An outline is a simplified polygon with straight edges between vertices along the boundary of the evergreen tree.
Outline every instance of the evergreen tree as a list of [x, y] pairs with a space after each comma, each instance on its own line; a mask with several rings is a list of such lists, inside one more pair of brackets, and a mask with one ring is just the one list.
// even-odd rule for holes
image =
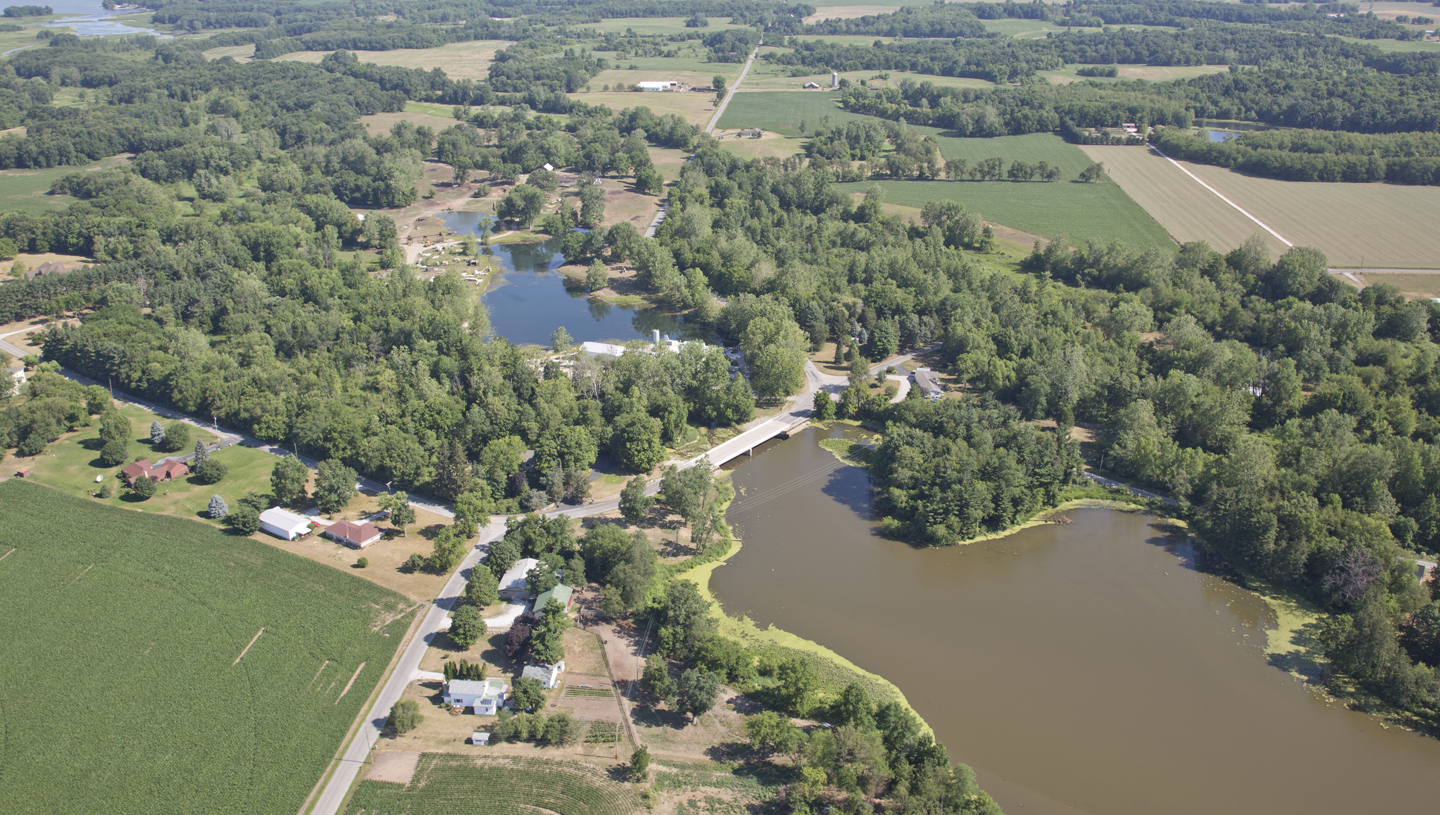
[[165, 441], [166, 435], [166, 431], [158, 420], [152, 420], [149, 433], [152, 445], [158, 446]]
[[231, 514], [228, 505], [220, 495], [216, 494], [209, 501], [208, 511], [210, 519], [220, 520]]
[[437, 497], [449, 502], [470, 489], [474, 479], [471, 471], [471, 467], [463, 446], [454, 440], [448, 440], [442, 444], [436, 454], [434, 467], [435, 475], [431, 483], [431, 487]]

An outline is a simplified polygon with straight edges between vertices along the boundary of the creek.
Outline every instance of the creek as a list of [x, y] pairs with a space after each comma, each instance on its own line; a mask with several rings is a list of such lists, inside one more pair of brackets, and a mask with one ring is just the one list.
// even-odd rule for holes
[[817, 443], [823, 438], [865, 434], [838, 426], [767, 444], [732, 470], [738, 495], [727, 516], [744, 545], [710, 580], [727, 615], [744, 614], [825, 646], [898, 686], [956, 761], [972, 764], [982, 785], [1012, 815], [1151, 815], [1155, 813], [1351, 815], [1369, 811], [1422, 811], [1433, 797], [1440, 743], [1327, 701], [1290, 673], [1287, 658], [1266, 655], [1266, 631], [1276, 627], [1277, 615], [1263, 598], [1210, 571], [1188, 538], [1168, 533], [1147, 515], [1102, 509], [1070, 510], [1071, 524], [1032, 527], [1001, 539], [942, 549], [921, 549], [879, 537], [871, 518], [872, 494], [864, 471], [842, 465]]
[[[494, 333], [520, 345], [549, 345], [552, 332], [562, 325], [576, 342], [593, 341], [625, 342], [640, 338], [650, 339], [655, 331], [678, 340], [711, 340], [712, 333], [683, 322], [679, 315], [643, 304], [637, 305], [615, 305], [589, 295], [582, 282], [557, 271], [564, 262], [558, 237], [541, 242], [496, 244], [484, 248], [483, 254], [494, 259], [500, 269], [484, 295]], [[458, 234], [479, 236], [491, 217], [477, 212], [453, 212], [445, 216], [444, 225]]]

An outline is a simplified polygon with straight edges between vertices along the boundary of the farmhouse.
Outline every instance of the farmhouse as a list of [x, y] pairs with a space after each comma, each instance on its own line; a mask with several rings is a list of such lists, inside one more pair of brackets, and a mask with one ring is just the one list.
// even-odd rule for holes
[[916, 370], [914, 374], [915, 386], [919, 389], [922, 396], [928, 399], [938, 399], [943, 394], [935, 373], [930, 368], [921, 368]]
[[24, 277], [28, 282], [42, 276], [49, 275], [57, 275], [65, 273], [67, 270], [63, 264], [53, 261], [49, 261], [25, 272]]
[[573, 602], [573, 591], [569, 586], [557, 585], [556, 587], [541, 593], [536, 597], [534, 605], [537, 611], [545, 608], [550, 599], [555, 599], [568, 613]]
[[672, 91], [678, 89], [679, 85], [678, 81], [643, 81], [635, 84], [642, 91]]
[[378, 528], [368, 523], [362, 522], [339, 521], [324, 530], [323, 535], [337, 542], [352, 548], [361, 549], [379, 540], [383, 534]]
[[189, 466], [178, 458], [166, 458], [152, 465], [146, 458], [122, 468], [121, 473], [126, 482], [127, 486], [133, 486], [135, 481], [143, 475], [155, 481], [167, 481], [186, 475], [189, 471]]
[[500, 579], [498, 590], [499, 596], [503, 599], [518, 599], [529, 598], [529, 588], [526, 578], [529, 573], [539, 566], [539, 560], [532, 558], [525, 558], [517, 561]]
[[738, 132], [736, 137], [739, 138], [760, 139], [762, 135], [761, 129], [757, 128], [752, 128], [750, 129], [743, 129]]
[[558, 685], [560, 676], [565, 670], [565, 662], [562, 660], [553, 665], [533, 663], [527, 666], [522, 673], [522, 677], [536, 679], [547, 689], [553, 689]]
[[19, 393], [21, 388], [26, 381], [24, 365], [16, 365], [11, 367], [7, 370], [13, 382], [10, 392], [13, 395]]
[[262, 530], [277, 537], [287, 540], [294, 540], [305, 535], [310, 532], [310, 521], [306, 518], [278, 507], [274, 507], [261, 513], [259, 517]]
[[446, 684], [443, 696], [443, 703], [462, 708], [471, 708], [476, 715], [495, 715], [499, 706], [503, 704], [506, 687], [500, 679], [478, 680], [464, 680], [454, 679]]

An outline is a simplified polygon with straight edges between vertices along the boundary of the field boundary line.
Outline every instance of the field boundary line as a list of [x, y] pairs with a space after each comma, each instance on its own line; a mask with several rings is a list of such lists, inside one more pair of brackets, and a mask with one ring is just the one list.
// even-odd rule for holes
[[311, 682], [307, 686], [307, 691], [311, 689], [323, 670], [328, 664], [329, 660], [327, 659], [322, 662], [323, 663], [312, 678]]
[[1168, 161], [1186, 175], [1226, 203], [1241, 214], [1287, 246], [1293, 248], [1294, 244], [1263, 222], [1194, 174], [1178, 162], [1165, 154], [1152, 144], [1150, 147], [1155, 153]]
[[232, 667], [238, 663], [263, 633], [266, 628], [262, 627], [232, 663]]
[[335, 706], [346, 695], [358, 678], [366, 663], [362, 662], [357, 668], [352, 677], [335, 701]]
[[0, 555], [0, 561], [2, 561], [17, 549], [13, 547], [1, 557]]

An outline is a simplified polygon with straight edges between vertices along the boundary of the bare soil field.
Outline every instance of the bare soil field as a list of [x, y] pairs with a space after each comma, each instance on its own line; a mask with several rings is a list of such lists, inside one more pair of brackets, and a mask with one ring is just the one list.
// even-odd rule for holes
[[[485, 79], [488, 75], [488, 67], [496, 52], [512, 44], [507, 42], [478, 40], [469, 42], [455, 43], [428, 49], [401, 49], [386, 51], [372, 51], [358, 50], [353, 52], [360, 62], [430, 70], [441, 67], [451, 79]], [[277, 57], [278, 61], [317, 63], [331, 52], [306, 51], [287, 54]]]
[[1093, 160], [1103, 162], [1111, 179], [1152, 216], [1179, 242], [1206, 241], [1218, 251], [1230, 251], [1258, 232], [1265, 237], [1275, 258], [1288, 248], [1182, 172], [1171, 163], [1144, 147], [1108, 146], [1081, 146], [1082, 150]]

